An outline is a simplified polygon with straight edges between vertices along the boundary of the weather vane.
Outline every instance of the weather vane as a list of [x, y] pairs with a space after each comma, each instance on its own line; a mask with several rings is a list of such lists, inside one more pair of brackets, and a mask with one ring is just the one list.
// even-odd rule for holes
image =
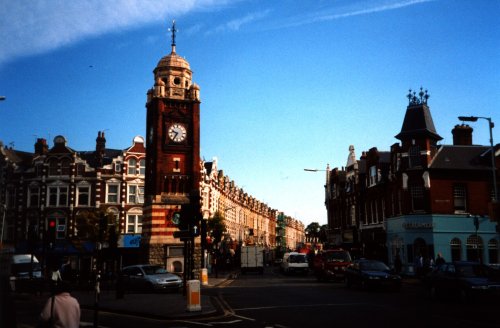
[[175, 20], [173, 20], [172, 25], [172, 27], [168, 29], [172, 34], [172, 43], [171, 45], [174, 49], [176, 45], [175, 39], [176, 37], [176, 32], [178, 31], [175, 26]]

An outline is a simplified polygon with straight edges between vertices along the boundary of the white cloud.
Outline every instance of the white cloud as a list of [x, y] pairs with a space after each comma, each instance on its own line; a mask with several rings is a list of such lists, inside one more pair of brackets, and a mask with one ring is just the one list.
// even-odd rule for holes
[[68, 1], [64, 0], [18, 0], [14, 1], [3, 1], [0, 15], [0, 65], [17, 57], [43, 53], [74, 43], [86, 38], [122, 29], [131, 28], [142, 25], [163, 20], [169, 17], [176, 17], [195, 10], [205, 10], [227, 4], [229, 0], [165, 0], [161, 1], [153, 0], [91, 0], [87, 1], [77, 0]]

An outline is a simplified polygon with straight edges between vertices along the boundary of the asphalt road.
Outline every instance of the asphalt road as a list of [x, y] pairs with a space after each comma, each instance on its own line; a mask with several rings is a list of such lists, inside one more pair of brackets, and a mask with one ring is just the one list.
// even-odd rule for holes
[[[99, 327], [119, 328], [138, 327], [226, 327], [234, 328], [253, 327], [274, 327], [278, 328], [293, 327], [458, 327], [500, 327], [500, 303], [490, 304], [483, 302], [476, 304], [463, 304], [454, 300], [429, 300], [426, 296], [418, 282], [404, 283], [400, 292], [384, 291], [369, 291], [347, 288], [343, 283], [325, 282], [317, 282], [313, 276], [285, 276], [274, 270], [267, 270], [264, 275], [254, 274], [239, 275], [236, 279], [227, 281], [216, 288], [204, 289], [205, 293], [211, 295], [222, 313], [206, 318], [171, 321], [121, 315], [103, 312], [99, 313]], [[18, 327], [31, 327], [28, 318], [29, 306], [23, 309], [18, 309]], [[93, 311], [83, 310], [81, 327], [92, 326], [93, 318]], [[19, 314], [26, 316], [20, 319]]]

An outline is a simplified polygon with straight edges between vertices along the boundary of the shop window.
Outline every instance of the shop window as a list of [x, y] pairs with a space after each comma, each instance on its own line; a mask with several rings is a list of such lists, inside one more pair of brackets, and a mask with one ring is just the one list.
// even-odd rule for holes
[[460, 261], [461, 259], [461, 255], [462, 247], [460, 239], [456, 238], [453, 238], [450, 243], [451, 257], [451, 261]]
[[488, 251], [489, 263], [491, 264], [495, 264], [499, 263], [498, 260], [498, 241], [494, 239], [491, 239], [488, 243]]
[[467, 261], [473, 261], [480, 262], [482, 259], [483, 246], [483, 242], [480, 236], [474, 235], [472, 235], [467, 238], [466, 248], [467, 246]]

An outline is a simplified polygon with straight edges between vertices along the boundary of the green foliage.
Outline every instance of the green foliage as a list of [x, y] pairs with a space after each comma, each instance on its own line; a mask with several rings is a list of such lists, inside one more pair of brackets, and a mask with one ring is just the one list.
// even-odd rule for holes
[[87, 240], [96, 242], [99, 238], [100, 220], [103, 217], [107, 218], [107, 228], [103, 236], [103, 241], [109, 241], [111, 245], [111, 243], [116, 243], [117, 235], [119, 235], [119, 226], [114, 221], [114, 214], [105, 212], [103, 209], [93, 209], [79, 212], [76, 217], [76, 230], [77, 228], [76, 238], [83, 240]]
[[208, 219], [207, 224], [207, 232], [211, 237], [212, 238], [214, 243], [217, 243], [221, 241], [223, 236], [226, 232], [227, 230], [226, 226], [224, 222], [225, 220], [223, 216], [220, 212], [216, 212], [213, 217]]

